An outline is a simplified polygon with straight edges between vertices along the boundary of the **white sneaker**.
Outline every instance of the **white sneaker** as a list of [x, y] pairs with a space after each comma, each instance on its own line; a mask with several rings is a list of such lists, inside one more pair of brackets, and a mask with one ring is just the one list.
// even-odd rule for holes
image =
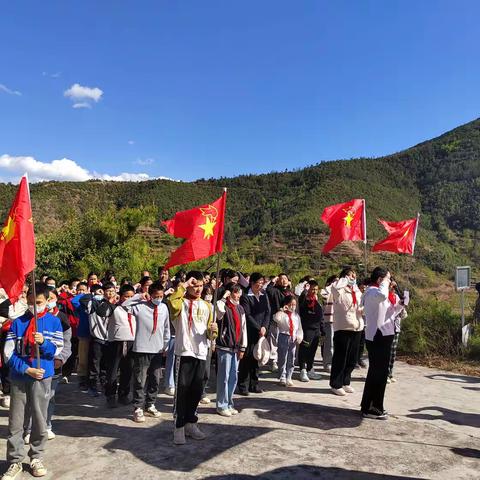
[[10, 396], [8, 395], [4, 395], [1, 400], [0, 402], [2, 407], [9, 409], [10, 407]]
[[52, 440], [56, 438], [56, 436], [52, 429], [47, 429], [47, 438], [48, 440]]
[[151, 417], [158, 418], [161, 416], [161, 412], [160, 412], [156, 409], [155, 405], [152, 405], [147, 408], [146, 408], [144, 413], [149, 416]]
[[286, 384], [286, 379], [284, 378], [280, 378], [279, 380], [279, 384], [280, 386], [284, 386], [285, 388]]
[[397, 381], [398, 380], [394, 377], [390, 377], [391, 384], [392, 383], [396, 383]]
[[392, 382], [391, 378], [389, 376], [387, 379], [387, 384], [391, 384]]
[[355, 389], [349, 385], [345, 385], [347, 386], [343, 386], [343, 390], [347, 393], [355, 393]]
[[60, 382], [62, 384], [69, 384], [69, 380], [67, 376], [66, 376], [62, 377], [62, 378]]
[[271, 372], [274, 372], [278, 371], [278, 363], [275, 361], [273, 361], [271, 367]]
[[205, 396], [201, 398], [200, 403], [203, 405], [207, 405], [211, 403], [211, 400], [206, 396]]
[[22, 463], [20, 462], [18, 463], [14, 463], [10, 464], [9, 468], [1, 478], [3, 479], [1, 480], [13, 480], [21, 476], [23, 470]]
[[229, 408], [229, 409], [232, 416], [240, 414], [239, 413], [239, 411], [232, 407]]
[[303, 382], [309, 382], [309, 377], [308, 377], [306, 369], [302, 369], [300, 375], [300, 381]]
[[294, 384], [291, 378], [289, 378], [288, 380], [287, 378], [286, 385], [288, 387], [290, 387], [294, 385]]
[[29, 433], [24, 436], [24, 443], [25, 445], [29, 445], [30, 443], [30, 433]]
[[225, 409], [217, 408], [217, 413], [222, 416], [227, 417], [231, 417], [232, 415], [231, 410], [227, 408]]
[[164, 393], [169, 396], [174, 396], [175, 394], [175, 388], [171, 387], [172, 388], [169, 387], [165, 388]]
[[319, 380], [321, 379], [321, 375], [318, 373], [312, 368], [307, 374], [309, 379], [314, 380]]
[[134, 410], [134, 421], [137, 423], [141, 423], [145, 422], [145, 418], [143, 410], [144, 409], [138, 408]]
[[207, 437], [206, 436], [199, 428], [196, 423], [187, 423], [185, 426], [185, 435], [192, 438], [196, 440], [203, 440]]
[[41, 459], [33, 459], [30, 464], [31, 470], [32, 475], [35, 477], [41, 477], [46, 475], [47, 474], [47, 470], [43, 463]]
[[186, 443], [185, 436], [185, 431], [184, 427], [179, 427], [181, 428], [175, 428], [174, 431], [174, 438], [173, 443], [176, 445], [182, 445]]
[[347, 395], [346, 391], [342, 388], [336, 389], [332, 387], [331, 390], [335, 395], [341, 396], [345, 396]]

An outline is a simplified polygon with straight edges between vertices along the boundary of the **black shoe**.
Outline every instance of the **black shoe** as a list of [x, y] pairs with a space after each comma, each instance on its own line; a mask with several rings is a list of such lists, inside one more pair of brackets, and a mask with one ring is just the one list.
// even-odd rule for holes
[[367, 411], [362, 411], [362, 416], [365, 418], [381, 420], [387, 420], [388, 418], [388, 414], [384, 409], [383, 411], [374, 407], [372, 407]]
[[115, 408], [119, 405], [117, 405], [116, 397], [114, 395], [106, 398], [107, 407], [110, 408]]
[[256, 387], [249, 389], [250, 394], [251, 393], [254, 393], [259, 394], [264, 393], [264, 391], [258, 387]]
[[249, 392], [245, 390], [246, 391], [242, 390], [238, 390], [237, 393], [237, 395], [245, 396], [249, 396]]

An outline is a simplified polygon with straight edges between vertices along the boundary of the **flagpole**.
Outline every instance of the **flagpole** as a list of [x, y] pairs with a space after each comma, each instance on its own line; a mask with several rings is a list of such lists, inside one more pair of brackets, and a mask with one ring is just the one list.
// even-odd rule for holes
[[[34, 315], [33, 319], [34, 323], [34, 333], [38, 332], [37, 331], [37, 320], [38, 318], [36, 302], [36, 287], [35, 268], [31, 273], [32, 281], [33, 303], [34, 310], [33, 315]], [[39, 346], [35, 341], [35, 352], [37, 367], [39, 369], [41, 368], [40, 357], [40, 353]]]
[[415, 250], [417, 234], [419, 222], [420, 217], [420, 213], [418, 211], [417, 213], [417, 220], [416, 222], [414, 236], [412, 248], [412, 257], [414, 254], [414, 250]]
[[363, 238], [364, 246], [364, 261], [365, 279], [368, 275], [368, 268], [367, 264], [368, 260], [367, 246], [366, 217], [366, 202], [364, 198], [363, 201], [363, 226], [364, 240]]

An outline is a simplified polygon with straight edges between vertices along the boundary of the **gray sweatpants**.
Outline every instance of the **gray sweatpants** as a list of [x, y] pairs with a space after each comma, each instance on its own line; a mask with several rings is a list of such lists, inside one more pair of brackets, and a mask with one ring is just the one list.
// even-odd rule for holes
[[22, 462], [25, 456], [25, 448], [23, 436], [25, 416], [28, 411], [31, 415], [32, 421], [32, 427], [30, 437], [30, 449], [27, 455], [32, 459], [41, 458], [48, 438], [46, 421], [47, 417], [47, 410], [50, 398], [51, 382], [52, 378], [47, 378], [40, 381], [36, 380], [28, 381], [24, 381], [12, 380], [11, 384], [9, 420], [7, 443], [7, 462], [14, 463]]
[[332, 364], [333, 350], [333, 323], [325, 323], [324, 325], [325, 335], [325, 339], [323, 347], [323, 363], [325, 367]]

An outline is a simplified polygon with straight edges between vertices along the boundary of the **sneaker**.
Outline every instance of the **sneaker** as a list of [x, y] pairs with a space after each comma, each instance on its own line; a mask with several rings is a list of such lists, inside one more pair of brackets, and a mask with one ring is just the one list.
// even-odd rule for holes
[[331, 365], [327, 365], [323, 367], [325, 368], [324, 369], [325, 371], [330, 373], [331, 371]]
[[249, 396], [249, 392], [245, 390], [237, 390], [236, 394], [238, 395], [245, 396]]
[[64, 376], [60, 381], [61, 384], [68, 384], [69, 382], [69, 380], [67, 376]]
[[249, 389], [249, 392], [252, 393], [261, 394], [265, 392], [257, 386], [254, 387]]
[[31, 462], [30, 466], [31, 468], [31, 472], [34, 477], [41, 477], [46, 475], [47, 474], [47, 470], [43, 463], [41, 459], [32, 459]]
[[362, 358], [361, 360], [359, 360], [358, 364], [360, 367], [364, 369], [367, 368], [368, 365], [367, 364]]
[[274, 372], [278, 371], [278, 363], [275, 361], [273, 361], [271, 367], [271, 372]]
[[1, 400], [1, 406], [7, 409], [11, 408], [10, 407], [10, 396], [5, 394]]
[[174, 438], [173, 443], [176, 445], [182, 445], [186, 443], [185, 436], [185, 430], [184, 426], [179, 428], [175, 428], [174, 431]]
[[390, 377], [391, 384], [392, 383], [396, 383], [397, 381], [398, 380], [394, 377]]
[[347, 394], [347, 392], [342, 387], [337, 389], [332, 387], [331, 390], [335, 395], [342, 396], [346, 396]]
[[294, 385], [293, 381], [291, 381], [293, 380], [289, 378], [288, 380], [287, 378], [286, 385], [288, 387], [290, 387]]
[[25, 445], [29, 445], [30, 443], [30, 433], [27, 433], [24, 437], [24, 443]]
[[221, 416], [227, 417], [231, 417], [232, 415], [232, 414], [229, 408], [225, 409], [217, 408], [217, 413]]
[[88, 385], [84, 383], [80, 383], [79, 388], [82, 393], [88, 393], [89, 389]]
[[134, 421], [137, 423], [141, 423], [145, 422], [145, 418], [144, 414], [143, 409], [139, 408], [136, 408], [134, 412]]
[[279, 380], [279, 384], [280, 386], [284, 386], [285, 388], [286, 384], [286, 378], [280, 378]]
[[49, 429], [47, 429], [47, 438], [48, 440], [52, 440], [56, 438], [56, 435], [51, 428]]
[[232, 407], [229, 408], [229, 409], [232, 416], [238, 415], [239, 413], [239, 411]]
[[116, 408], [117, 406], [117, 401], [115, 396], [113, 395], [106, 398], [106, 403], [108, 408]]
[[345, 385], [344, 387], [343, 385], [343, 390], [347, 393], [355, 393], [355, 389], [349, 385]]
[[166, 389], [165, 387], [164, 393], [169, 396], [174, 396], [175, 394], [175, 388], [171, 387], [167, 387]]
[[300, 375], [300, 381], [303, 382], [309, 382], [309, 377], [308, 377], [306, 369], [302, 369]]
[[150, 405], [152, 406], [148, 406], [145, 410], [145, 415], [147, 415], [154, 418], [158, 418], [161, 416], [161, 412], [160, 412], [156, 409], [155, 405]]
[[205, 405], [207, 405], [211, 403], [211, 400], [206, 396], [205, 396], [201, 398], [200, 403], [200, 404]]
[[207, 437], [206, 436], [199, 428], [196, 423], [187, 423], [185, 426], [185, 435], [192, 438], [196, 440], [203, 440]]
[[366, 412], [362, 412], [362, 416], [365, 418], [381, 420], [387, 420], [388, 418], [388, 414], [386, 411], [382, 411], [374, 407], [372, 407]]
[[312, 380], [319, 380], [321, 379], [321, 375], [318, 373], [312, 368], [307, 374], [308, 378]]
[[389, 376], [387, 379], [387, 383], [386, 381], [387, 384], [391, 384], [392, 382], [391, 378]]
[[11, 463], [8, 469], [1, 478], [3, 479], [1, 480], [13, 480], [21, 476], [23, 470], [22, 463], [21, 462], [17, 463]]

